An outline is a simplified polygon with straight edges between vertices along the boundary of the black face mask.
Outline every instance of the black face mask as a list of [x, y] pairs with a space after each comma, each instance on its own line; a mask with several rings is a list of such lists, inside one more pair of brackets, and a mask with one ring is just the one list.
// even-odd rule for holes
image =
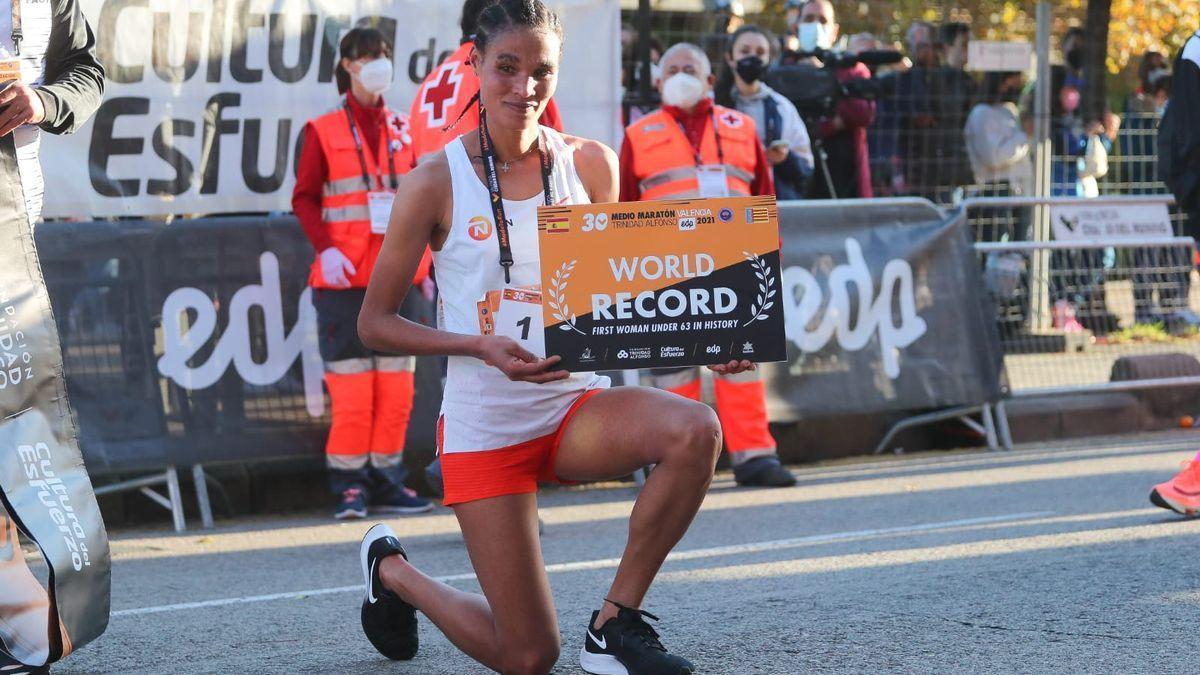
[[736, 71], [738, 75], [743, 81], [751, 84], [759, 80], [766, 69], [766, 65], [762, 59], [756, 56], [748, 56], [741, 59], [736, 62]]
[[1068, 51], [1065, 56], [1067, 64], [1074, 70], [1081, 70], [1084, 64], [1083, 61], [1084, 57], [1082, 49], [1078, 47], [1075, 47]]

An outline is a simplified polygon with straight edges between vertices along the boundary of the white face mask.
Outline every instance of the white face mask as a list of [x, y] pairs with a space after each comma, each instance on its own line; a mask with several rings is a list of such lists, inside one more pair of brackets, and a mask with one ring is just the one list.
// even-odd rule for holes
[[664, 104], [684, 109], [689, 109], [698, 103], [705, 94], [705, 85], [699, 78], [684, 72], [679, 72], [669, 78], [663, 83], [662, 98]]
[[379, 58], [363, 64], [356, 78], [367, 91], [373, 94], [381, 94], [391, 86], [393, 75], [393, 67], [391, 61], [385, 58]]
[[799, 41], [801, 52], [811, 52], [817, 49], [828, 49], [832, 47], [831, 31], [828, 25], [813, 21], [799, 24], [797, 36]]

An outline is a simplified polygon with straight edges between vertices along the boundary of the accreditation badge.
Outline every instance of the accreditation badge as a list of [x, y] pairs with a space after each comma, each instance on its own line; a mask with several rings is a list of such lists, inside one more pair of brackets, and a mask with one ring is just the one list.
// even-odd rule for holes
[[372, 234], [386, 234], [391, 214], [395, 193], [388, 191], [370, 191], [368, 195], [368, 209]]
[[21, 61], [17, 58], [0, 58], [0, 89], [3, 89], [8, 82], [21, 80]]
[[781, 297], [778, 218], [774, 197], [695, 199], [546, 207], [538, 208], [542, 285], [542, 318], [546, 355], [560, 355], [564, 369], [575, 371], [720, 364], [733, 360], [766, 362], [786, 360], [783, 308]]

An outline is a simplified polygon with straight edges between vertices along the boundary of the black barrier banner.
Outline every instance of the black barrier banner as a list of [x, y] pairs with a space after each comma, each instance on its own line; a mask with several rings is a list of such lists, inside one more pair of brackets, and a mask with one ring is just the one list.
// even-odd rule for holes
[[[307, 282], [314, 251], [293, 217], [233, 217], [175, 221], [170, 224], [131, 221], [41, 224], [37, 229], [38, 249], [62, 333], [67, 381], [80, 421], [80, 441], [92, 472], [153, 470], [196, 463], [251, 463], [269, 460], [322, 457], [330, 419], [322, 384], [323, 366], [318, 350], [316, 319]], [[438, 357], [417, 358], [416, 394], [404, 459], [419, 467], [432, 458], [441, 392], [442, 362]], [[400, 311], [409, 319], [433, 325], [434, 304], [418, 290], [408, 294]]]
[[[102, 634], [108, 623], [110, 604], [110, 559], [106, 533], [78, 445], [74, 417], [66, 393], [58, 335], [18, 181], [0, 186], [0, 366], [0, 630], [0, 648], [24, 664], [39, 665], [54, 662]], [[28, 565], [17, 537], [18, 531], [36, 543], [49, 572], [45, 588]], [[0, 155], [0, 175], [16, 176], [11, 135], [0, 140], [7, 148]]]
[[783, 314], [779, 301], [779, 235], [774, 197], [743, 198], [693, 199], [538, 208], [542, 287], [525, 293], [529, 298], [510, 298], [512, 288], [498, 294], [495, 307], [481, 305], [481, 315], [494, 322], [494, 332], [518, 339], [535, 353], [559, 355], [566, 370], [626, 369], [716, 364], [736, 360], [763, 362], [784, 360]]
[[788, 202], [780, 204], [780, 229], [783, 242], [782, 298], [788, 344], [788, 362], [763, 365], [772, 421], [795, 421], [803, 416], [916, 410], [979, 404], [999, 398], [1002, 367], [1002, 352], [976, 260], [961, 217], [946, 217], [929, 203], [919, 200], [838, 202]]

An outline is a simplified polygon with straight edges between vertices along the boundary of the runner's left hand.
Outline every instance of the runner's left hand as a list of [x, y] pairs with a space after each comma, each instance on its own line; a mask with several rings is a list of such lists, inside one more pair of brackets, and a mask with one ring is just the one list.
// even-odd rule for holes
[[45, 119], [45, 109], [41, 99], [33, 88], [19, 81], [11, 81], [0, 92], [0, 137], [4, 137], [20, 126], [26, 124], [40, 124]]
[[757, 364], [746, 360], [738, 361], [734, 360], [724, 364], [718, 364], [706, 366], [711, 370], [716, 373], [724, 375], [732, 375], [747, 371], [757, 370]]

